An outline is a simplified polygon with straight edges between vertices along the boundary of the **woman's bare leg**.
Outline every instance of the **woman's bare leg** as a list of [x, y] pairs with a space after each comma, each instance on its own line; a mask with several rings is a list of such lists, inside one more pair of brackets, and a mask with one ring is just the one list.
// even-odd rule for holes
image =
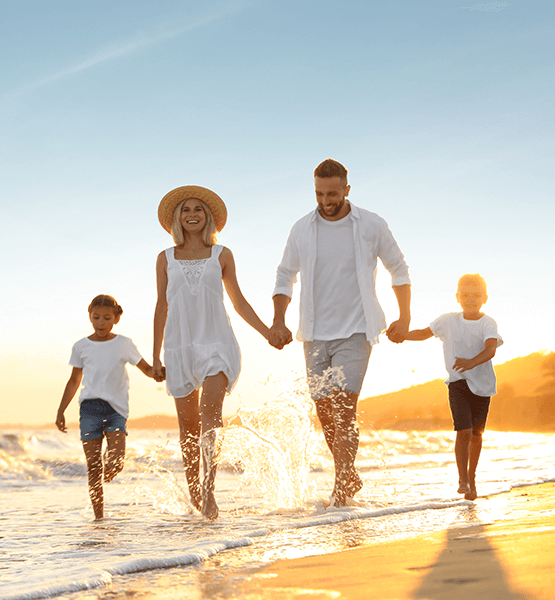
[[207, 518], [212, 520], [217, 518], [219, 511], [215, 498], [214, 491], [218, 460], [222, 440], [218, 436], [218, 431], [223, 426], [222, 413], [223, 402], [228, 384], [228, 378], [221, 372], [214, 376], [207, 377], [204, 382], [200, 402], [201, 429], [202, 433], [200, 444], [202, 450], [204, 471], [204, 475], [202, 491], [202, 514]]
[[200, 482], [200, 453], [199, 440], [201, 427], [199, 409], [199, 394], [197, 389], [188, 396], [183, 398], [175, 398], [175, 402], [180, 432], [180, 444], [183, 462], [187, 479], [191, 502], [197, 510], [201, 511], [202, 496]]

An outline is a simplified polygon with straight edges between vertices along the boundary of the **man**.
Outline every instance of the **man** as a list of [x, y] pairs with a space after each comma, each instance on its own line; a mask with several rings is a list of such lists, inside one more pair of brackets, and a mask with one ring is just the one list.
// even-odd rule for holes
[[352, 204], [347, 200], [350, 189], [345, 166], [329, 158], [315, 169], [314, 176], [317, 208], [297, 222], [292, 228], [277, 275], [274, 293], [274, 321], [270, 333], [270, 343], [279, 348], [292, 341], [291, 333], [285, 324], [285, 315], [299, 271], [301, 276], [300, 323], [297, 338], [303, 342], [309, 387], [327, 444], [334, 458], [335, 482], [330, 501], [330, 506], [344, 506], [363, 486], [354, 466], [359, 440], [356, 412], [358, 399], [367, 367], [372, 345], [378, 343], [379, 334], [385, 331], [385, 317], [375, 294], [375, 269], [379, 257], [390, 273], [401, 316], [386, 330], [390, 341], [402, 342], [410, 325], [410, 281], [405, 260], [385, 221], [377, 215]]

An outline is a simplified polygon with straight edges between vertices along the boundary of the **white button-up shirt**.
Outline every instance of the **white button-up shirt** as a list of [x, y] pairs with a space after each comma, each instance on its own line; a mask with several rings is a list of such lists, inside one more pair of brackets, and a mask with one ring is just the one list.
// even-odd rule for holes
[[[366, 338], [372, 345], [378, 343], [379, 334], [384, 332], [386, 327], [385, 316], [376, 296], [375, 281], [378, 257], [392, 276], [392, 286], [410, 285], [408, 268], [403, 256], [385, 220], [376, 214], [350, 204], [353, 228], [356, 270], [366, 322]], [[298, 341], [313, 341], [314, 317], [314, 272], [316, 264], [317, 236], [316, 209], [296, 222], [291, 230], [284, 252], [282, 260], [277, 270], [276, 283], [273, 295], [283, 294], [291, 298], [294, 284], [297, 280], [297, 273], [301, 273], [300, 320], [297, 336]]]

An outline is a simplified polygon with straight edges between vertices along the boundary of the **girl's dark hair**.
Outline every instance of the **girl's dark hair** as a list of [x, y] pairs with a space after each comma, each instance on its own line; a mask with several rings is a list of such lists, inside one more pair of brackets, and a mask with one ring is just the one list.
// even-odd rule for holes
[[98, 295], [93, 299], [88, 308], [89, 315], [91, 313], [93, 308], [100, 306], [112, 308], [116, 316], [121, 316], [123, 312], [122, 308], [111, 295]]

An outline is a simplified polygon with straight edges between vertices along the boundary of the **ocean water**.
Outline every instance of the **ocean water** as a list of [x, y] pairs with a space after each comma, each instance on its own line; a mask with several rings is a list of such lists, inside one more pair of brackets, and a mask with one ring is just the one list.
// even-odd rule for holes
[[478, 501], [466, 501], [456, 493], [457, 479], [453, 451], [453, 431], [362, 431], [357, 465], [364, 483], [355, 506], [331, 510], [327, 504], [333, 481], [333, 466], [321, 434], [313, 429], [310, 418], [311, 404], [297, 398], [278, 398], [256, 409], [240, 411], [241, 425], [230, 425], [224, 429], [222, 456], [215, 490], [221, 514], [216, 522], [205, 521], [189, 504], [176, 431], [130, 430], [126, 466], [114, 482], [105, 485], [105, 519], [95, 523], [88, 499], [85, 461], [77, 431], [63, 434], [53, 430], [0, 430], [0, 600], [47, 598], [90, 600], [94, 598], [233, 598], [233, 581], [240, 581], [251, 569], [279, 559], [332, 552], [460, 525], [486, 523], [505, 516], [501, 493], [512, 488], [555, 480], [555, 435], [486, 431], [478, 478]]

